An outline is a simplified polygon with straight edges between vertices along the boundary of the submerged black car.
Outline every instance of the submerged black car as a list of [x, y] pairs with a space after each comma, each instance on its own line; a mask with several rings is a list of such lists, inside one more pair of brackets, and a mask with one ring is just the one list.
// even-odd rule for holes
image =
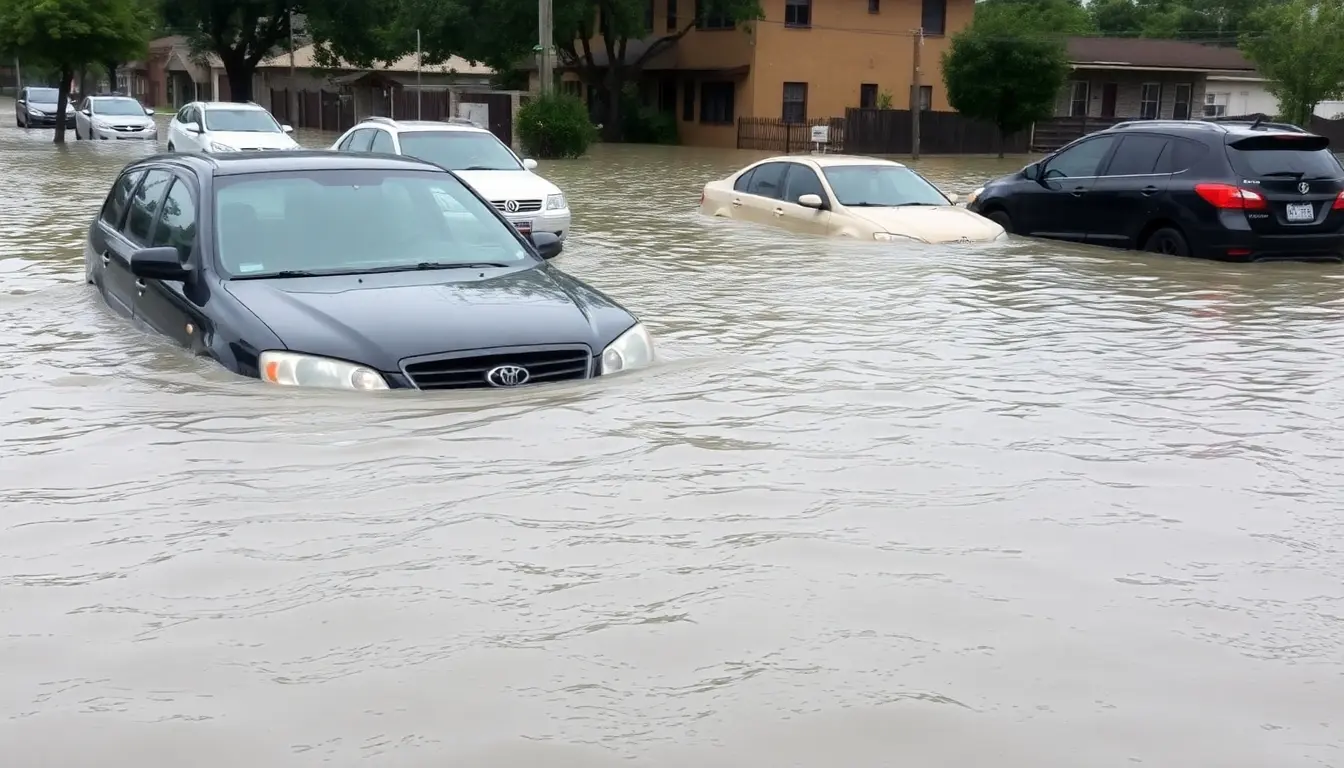
[[1127, 121], [1080, 139], [1015, 174], [995, 180], [972, 194], [968, 207], [1018, 234], [1185, 256], [1244, 262], [1285, 260], [1332, 261], [1344, 260], [1344, 168], [1330, 149], [1330, 140], [1290, 125], [1256, 120], [1230, 121]]
[[651, 339], [634, 316], [602, 293], [550, 266], [538, 253], [554, 235], [538, 232], [533, 243], [508, 224], [491, 205], [449, 171], [409, 157], [298, 151], [159, 155], [129, 164], [121, 173], [89, 231], [85, 252], [87, 277], [113, 309], [240, 374], [277, 384], [367, 390], [502, 387], [588, 378], [647, 366], [655, 356]]

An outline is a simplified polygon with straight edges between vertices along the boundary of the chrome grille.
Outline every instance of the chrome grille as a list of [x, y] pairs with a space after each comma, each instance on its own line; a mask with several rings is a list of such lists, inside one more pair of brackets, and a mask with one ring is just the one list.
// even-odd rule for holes
[[122, 125], [113, 125], [112, 129], [121, 132], [137, 132], [148, 128], [150, 126]]
[[499, 211], [506, 214], [536, 212], [541, 210], [543, 201], [538, 199], [533, 199], [529, 200], [515, 200], [518, 206], [516, 211], [510, 211], [507, 206], [508, 200], [493, 200], [489, 202]]
[[482, 350], [420, 357], [402, 361], [403, 370], [414, 386], [422, 390], [462, 389], [493, 387], [486, 379], [490, 371], [501, 366], [519, 366], [528, 372], [527, 385], [589, 378], [593, 369], [592, 351], [586, 346], [569, 346], [525, 347]]

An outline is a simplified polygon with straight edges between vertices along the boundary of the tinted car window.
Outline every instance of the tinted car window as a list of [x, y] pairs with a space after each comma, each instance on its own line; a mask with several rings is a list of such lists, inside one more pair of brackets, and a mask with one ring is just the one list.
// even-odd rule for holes
[[222, 107], [212, 107], [204, 114], [205, 128], [211, 131], [236, 132], [277, 133], [282, 131], [280, 126], [267, 111], [256, 109], [237, 109]]
[[812, 169], [801, 164], [793, 163], [789, 168], [785, 183], [785, 190], [784, 199], [795, 204], [802, 195], [815, 194], [825, 200], [826, 196], [819, 178]]
[[1229, 145], [1227, 153], [1233, 168], [1237, 173], [1248, 178], [1260, 178], [1268, 176], [1283, 176], [1298, 175], [1302, 178], [1337, 178], [1344, 174], [1337, 158], [1327, 149], [1312, 151], [1292, 149], [1292, 144], [1286, 141], [1273, 148], [1258, 148], [1250, 150], [1241, 150]]
[[130, 196], [142, 174], [140, 171], [131, 171], [122, 175], [114, 185], [103, 207], [101, 214], [101, 219], [115, 230], [119, 227]]
[[755, 169], [752, 169], [738, 177], [734, 184], [734, 190], [738, 192], [747, 192]]
[[1126, 135], [1122, 139], [1104, 174], [1110, 176], [1148, 175], [1154, 173], [1159, 160], [1169, 141], [1166, 137], [1150, 135]]
[[358, 129], [352, 136], [347, 150], [357, 152], [365, 152], [369, 151], [373, 137], [372, 135], [374, 131], [371, 129]]
[[155, 169], [147, 172], [143, 181], [132, 198], [124, 232], [128, 239], [135, 243], [142, 245], [148, 244], [151, 227], [157, 215], [160, 200], [166, 186], [172, 178], [169, 172]]
[[322, 272], [357, 272], [361, 270], [413, 268], [420, 262], [466, 263], [485, 262], [522, 266], [536, 262], [515, 231], [453, 175], [440, 171], [328, 171], [255, 173], [218, 179], [214, 198], [218, 261], [229, 276], [242, 278], [290, 270]]
[[182, 122], [183, 123], [188, 122], [189, 117], [190, 107], [183, 107], [177, 114], [175, 118], [178, 122]]
[[824, 168], [824, 173], [839, 205], [862, 207], [891, 207], [914, 204], [936, 206], [952, 205], [941, 192], [923, 177], [906, 167], [893, 165], [839, 165]]
[[481, 131], [416, 131], [402, 133], [399, 138], [403, 154], [430, 162], [450, 170], [521, 170], [522, 166], [511, 150], [492, 134]]
[[1206, 145], [1188, 139], [1172, 137], [1164, 148], [1154, 169], [1154, 173], [1165, 174], [1182, 172], [1194, 166], [1202, 160], [1209, 151]]
[[755, 168], [748, 190], [749, 194], [772, 198], [779, 198], [783, 190], [784, 173], [787, 169], [785, 163], [768, 163]]
[[372, 152], [393, 154], [395, 149], [390, 132], [382, 130], [375, 131], [371, 147]]
[[1115, 141], [1115, 136], [1103, 136], [1079, 143], [1063, 151], [1046, 163], [1045, 178], [1070, 177], [1090, 177], [1095, 176], [1100, 163]]
[[191, 253], [196, 231], [196, 209], [187, 184], [180, 179], [175, 179], [164, 199], [157, 224], [153, 232], [152, 246], [171, 246], [177, 248], [182, 258], [187, 258]]

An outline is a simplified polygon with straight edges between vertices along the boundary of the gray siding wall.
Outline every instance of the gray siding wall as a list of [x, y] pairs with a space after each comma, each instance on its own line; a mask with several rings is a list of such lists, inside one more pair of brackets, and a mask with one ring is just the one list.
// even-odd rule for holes
[[1117, 91], [1115, 117], [1141, 118], [1142, 85], [1146, 83], [1156, 83], [1162, 85], [1158, 118], [1171, 119], [1175, 108], [1176, 88], [1178, 84], [1191, 86], [1190, 117], [1202, 118], [1207, 76], [1203, 73], [1183, 72], [1144, 72], [1124, 70], [1074, 70], [1056, 98], [1055, 116], [1069, 116], [1074, 83], [1080, 81], [1089, 83], [1088, 117], [1101, 117], [1103, 84], [1114, 83]]

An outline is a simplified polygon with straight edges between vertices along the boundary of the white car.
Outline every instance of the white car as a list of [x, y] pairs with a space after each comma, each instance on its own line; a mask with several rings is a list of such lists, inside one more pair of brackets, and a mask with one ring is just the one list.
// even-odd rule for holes
[[158, 129], [153, 117], [154, 111], [145, 107], [136, 99], [123, 96], [107, 95], [86, 97], [81, 103], [75, 115], [76, 123], [75, 129], [76, 139], [105, 140], [125, 139], [158, 140]]
[[558, 254], [570, 229], [571, 215], [565, 196], [557, 186], [532, 172], [538, 164], [533, 159], [521, 159], [492, 133], [465, 119], [455, 118], [445, 122], [409, 120], [398, 121], [383, 117], [371, 117], [352, 127], [330, 148], [338, 151], [386, 153], [416, 157], [452, 171], [485, 198], [524, 235], [537, 231], [551, 232], [560, 239], [560, 246], [550, 256]]
[[767, 158], [722, 179], [705, 184], [699, 208], [703, 214], [774, 226], [793, 232], [885, 242], [944, 243], [986, 242], [1009, 239], [1002, 225], [956, 205], [956, 195], [946, 195], [917, 172], [897, 162], [875, 158], [839, 155], [793, 155]]
[[294, 130], [288, 125], [281, 125], [266, 109], [251, 103], [213, 102], [192, 102], [183, 107], [169, 123], [167, 134], [167, 150], [174, 151], [210, 153], [263, 150], [288, 150], [301, 148], [289, 134]]

